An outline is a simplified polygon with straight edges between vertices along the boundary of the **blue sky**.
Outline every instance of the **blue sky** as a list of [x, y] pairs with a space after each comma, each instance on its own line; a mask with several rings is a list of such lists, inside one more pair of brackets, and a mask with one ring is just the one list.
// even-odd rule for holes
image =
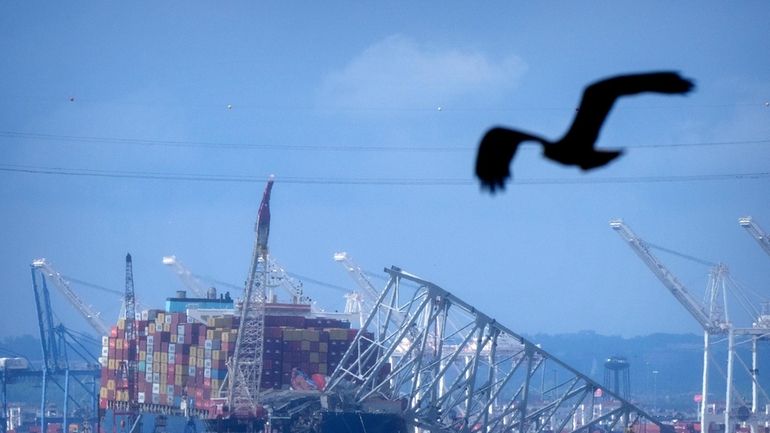
[[[554, 333], [591, 329], [604, 334], [637, 335], [658, 332], [698, 332], [698, 326], [609, 227], [608, 220], [619, 216], [648, 241], [711, 261], [727, 262], [736, 280], [765, 298], [770, 297], [770, 260], [736, 223], [739, 216], [750, 215], [770, 230], [770, 114], [769, 5], [766, 1], [722, 2], [683, 1], [445, 2], [304, 2], [64, 3], [8, 1], [0, 3], [0, 243], [0, 292], [11, 305], [0, 318], [0, 335], [36, 334], [29, 263], [44, 256], [64, 275], [121, 290], [125, 252], [133, 254], [137, 296], [143, 304], [159, 306], [182, 285], [160, 260], [174, 253], [196, 272], [241, 285], [249, 266], [255, 216], [266, 178], [276, 174], [272, 204], [271, 253], [288, 271], [339, 286], [355, 287], [331, 254], [347, 250], [363, 268], [375, 272], [393, 264], [441, 285], [520, 333]], [[616, 73], [675, 69], [696, 80], [698, 89], [687, 97], [642, 96], [620, 100], [605, 125], [598, 147], [627, 147], [626, 155], [608, 167], [585, 174], [547, 162], [534, 147], [522, 149], [513, 166], [515, 180], [502, 195], [483, 194], [472, 175], [475, 147], [486, 128], [502, 124], [556, 138], [566, 130], [585, 84]], [[698, 297], [702, 293], [708, 268], [661, 252], [660, 256]], [[117, 317], [119, 304], [115, 296], [74, 284], [74, 288], [108, 319]], [[329, 310], [344, 307], [343, 293], [305, 282], [306, 292]], [[56, 315], [74, 329], [88, 327], [56, 293]]]

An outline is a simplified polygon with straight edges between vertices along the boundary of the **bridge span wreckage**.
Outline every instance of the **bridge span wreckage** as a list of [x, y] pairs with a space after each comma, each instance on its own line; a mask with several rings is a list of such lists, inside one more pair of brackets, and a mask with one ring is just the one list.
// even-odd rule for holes
[[649, 432], [670, 431], [671, 427], [660, 423], [645, 411], [554, 357], [535, 343], [529, 341], [439, 286], [395, 267], [384, 269], [390, 278], [363, 325], [329, 379], [324, 391], [315, 395], [305, 394], [300, 405], [295, 398], [265, 396], [264, 403], [271, 406], [272, 426], [276, 431], [299, 431], [296, 419], [309, 419], [308, 431], [499, 432], [531, 433], [596, 431]]

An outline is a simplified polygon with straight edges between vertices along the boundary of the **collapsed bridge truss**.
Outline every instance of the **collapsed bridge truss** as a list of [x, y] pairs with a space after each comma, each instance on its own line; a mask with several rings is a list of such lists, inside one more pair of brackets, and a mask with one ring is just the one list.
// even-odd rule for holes
[[345, 395], [344, 401], [362, 408], [374, 401], [398, 402], [397, 407], [407, 423], [418, 431], [441, 432], [526, 432], [531, 433], [593, 431], [627, 431], [644, 432], [651, 423], [658, 425], [649, 431], [668, 429], [638, 407], [605, 389], [601, 385], [555, 358], [540, 347], [522, 337], [442, 288], [396, 267], [385, 269], [390, 278], [361, 330], [370, 329], [371, 333], [360, 331], [329, 380], [325, 394]]

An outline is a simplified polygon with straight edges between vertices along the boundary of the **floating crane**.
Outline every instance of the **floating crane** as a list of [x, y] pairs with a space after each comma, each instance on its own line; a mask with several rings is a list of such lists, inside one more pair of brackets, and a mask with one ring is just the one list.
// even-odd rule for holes
[[94, 330], [101, 336], [109, 335], [109, 328], [100, 317], [100, 313], [96, 312], [93, 308], [84, 302], [70, 287], [70, 283], [58, 272], [51, 265], [45, 258], [35, 259], [32, 263], [32, 267], [43, 271], [66, 298], [85, 319]]
[[228, 395], [227, 399], [231, 417], [249, 423], [255, 424], [260, 415], [260, 388], [263, 359], [264, 329], [267, 278], [269, 274], [268, 262], [268, 242], [270, 218], [269, 203], [274, 177], [270, 176], [263, 194], [255, 227], [256, 234], [249, 271], [247, 277], [241, 306], [239, 327], [233, 356], [230, 362], [228, 376]]
[[137, 346], [138, 335], [135, 322], [136, 314], [136, 307], [134, 285], [132, 258], [130, 254], [126, 254], [125, 285], [124, 303], [125, 309], [125, 322], [124, 326], [125, 334], [125, 339], [128, 345], [128, 351], [124, 365], [121, 368], [124, 375], [123, 385], [127, 391], [128, 395], [128, 403], [125, 415], [127, 415], [129, 420], [128, 424], [132, 426], [132, 433], [136, 429], [140, 429], [139, 424], [141, 420], [138, 409], [137, 390], [138, 376], [137, 361], [138, 357]]
[[[730, 323], [722, 315], [717, 305], [718, 292], [721, 287], [720, 283], [728, 271], [724, 265], [718, 265], [713, 268], [710, 274], [710, 280], [707, 291], [710, 304], [708, 309], [689, 293], [687, 289], [666, 266], [651, 253], [649, 245], [626, 226], [621, 219], [612, 219], [609, 224], [628, 244], [663, 284], [696, 320], [704, 330], [704, 342], [702, 396], [700, 419], [703, 425], [707, 425], [707, 404], [709, 384], [708, 379], [710, 360], [711, 336], [728, 334], [730, 341], [732, 341], [732, 335]], [[729, 351], [728, 371], [731, 371], [732, 351]], [[728, 382], [728, 407], [729, 403], [730, 386]], [[727, 298], [722, 289], [722, 295]], [[725, 411], [729, 413], [729, 406]], [[729, 382], [733, 378], [727, 378]]]

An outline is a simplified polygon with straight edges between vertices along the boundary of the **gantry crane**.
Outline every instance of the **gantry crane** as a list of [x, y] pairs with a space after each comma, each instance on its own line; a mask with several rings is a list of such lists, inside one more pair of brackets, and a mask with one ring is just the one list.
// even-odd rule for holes
[[65, 297], [86, 320], [93, 329], [101, 336], [109, 335], [109, 328], [100, 317], [100, 313], [96, 312], [93, 308], [80, 299], [72, 290], [68, 281], [58, 272], [51, 265], [44, 257], [33, 261], [32, 264], [33, 269], [39, 269], [44, 272]]
[[[49, 267], [42, 265], [46, 262], [39, 258], [30, 266], [42, 349], [43, 363], [40, 371], [30, 371], [28, 375], [41, 377], [41, 410], [40, 425], [41, 431], [46, 431], [47, 427], [46, 411], [48, 382], [53, 383], [63, 392], [63, 424], [68, 425], [69, 403], [73, 403], [86, 413], [92, 415], [88, 421], [87, 428], [96, 427], [98, 407], [98, 379], [101, 373], [98, 361], [92, 354], [93, 348], [85, 347], [91, 338], [86, 335], [78, 335], [61, 324], [54, 325], [50, 296], [46, 282], [46, 276], [57, 283], [61, 283], [60, 275]], [[70, 396], [70, 378], [92, 397], [89, 406], [82, 405]], [[97, 341], [91, 341], [94, 346], [98, 345]], [[91, 379], [89, 384], [82, 379]]]
[[[706, 426], [709, 382], [708, 378], [710, 359], [711, 337], [715, 335], [721, 335], [728, 334], [731, 340], [730, 324], [721, 313], [717, 303], [718, 293], [727, 270], [724, 265], [718, 265], [712, 269], [710, 281], [707, 291], [710, 304], [708, 309], [701, 304], [674, 275], [670, 270], [651, 253], [648, 244], [639, 237], [619, 219], [612, 219], [609, 224], [628, 244], [663, 284], [696, 320], [704, 330], [704, 344], [702, 394], [700, 420]], [[725, 296], [724, 289], [721, 294]], [[730, 387], [728, 383], [728, 395]]]
[[256, 235], [252, 253], [252, 257], [241, 303], [240, 320], [234, 353], [229, 366], [228, 379], [228, 404], [231, 417], [249, 422], [257, 420], [260, 415], [260, 389], [263, 360], [265, 304], [266, 300], [265, 288], [269, 272], [267, 265], [268, 257], [268, 240], [270, 224], [270, 212], [269, 203], [274, 177], [270, 176], [263, 194], [255, 227]]
[[[752, 334], [752, 413], [757, 414], [761, 409], [758, 401], [759, 397], [758, 374], [759, 370], [758, 366], [757, 345], [760, 340], [767, 341], [768, 335], [770, 335], [770, 302], [765, 301], [761, 303], [759, 313], [748, 333]], [[770, 239], [767, 234], [758, 224], [754, 222], [752, 216], [740, 217], [738, 222], [757, 242], [766, 253], [770, 256]]]

